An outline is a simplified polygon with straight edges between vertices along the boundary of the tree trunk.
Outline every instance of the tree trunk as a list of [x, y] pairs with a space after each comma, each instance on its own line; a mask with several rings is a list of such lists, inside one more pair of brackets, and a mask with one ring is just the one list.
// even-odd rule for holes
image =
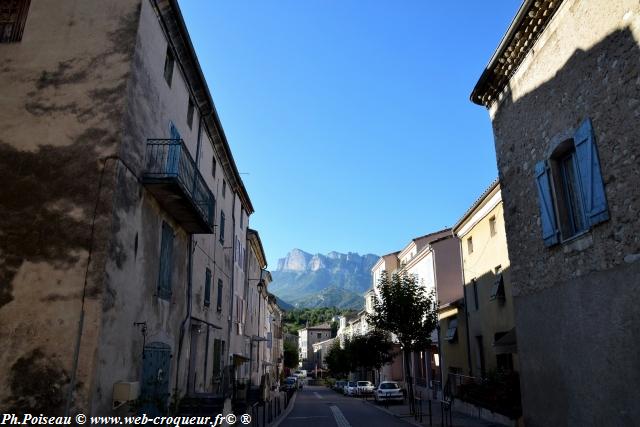
[[[414, 414], [414, 394], [413, 383], [411, 373], [411, 361], [410, 352], [406, 350], [403, 350], [404, 361], [405, 371], [405, 382], [407, 386], [407, 396], [409, 403], [410, 414]], [[408, 347], [402, 346], [406, 349]]]

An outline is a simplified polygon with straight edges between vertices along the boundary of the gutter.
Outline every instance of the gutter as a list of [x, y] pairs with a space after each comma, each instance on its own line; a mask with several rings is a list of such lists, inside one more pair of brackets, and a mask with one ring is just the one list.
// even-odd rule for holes
[[529, 8], [534, 2], [534, 0], [524, 0], [517, 13], [513, 19], [501, 41], [497, 48], [494, 52], [473, 90], [470, 96], [470, 100], [477, 105], [483, 105], [478, 94], [487, 83], [490, 75], [497, 64], [499, 58], [514, 36], [517, 31], [518, 24], [521, 22]]
[[[174, 389], [174, 400], [179, 390], [179, 381], [180, 361], [182, 353], [182, 346], [185, 333], [185, 329], [187, 322], [191, 325], [192, 301], [193, 267], [193, 252], [195, 251], [195, 247], [193, 233], [189, 237], [188, 262], [187, 298], [187, 313], [181, 324], [176, 361], [176, 371]], [[200, 116], [198, 122], [198, 130], [196, 150], [196, 157], [195, 161], [197, 170], [199, 171], [200, 150], [201, 146], [203, 118], [199, 110]], [[187, 367], [187, 388], [191, 377], [191, 364], [189, 363]]]

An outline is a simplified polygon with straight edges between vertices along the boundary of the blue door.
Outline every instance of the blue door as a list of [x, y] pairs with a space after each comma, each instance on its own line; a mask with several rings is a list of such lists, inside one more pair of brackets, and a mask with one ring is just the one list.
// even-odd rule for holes
[[141, 391], [140, 402], [141, 400], [140, 413], [144, 413], [150, 416], [159, 416], [167, 413], [167, 401], [169, 394], [169, 388], [171, 349], [169, 345], [158, 342], [148, 344], [144, 347]]
[[179, 132], [175, 126], [171, 121], [170, 124], [170, 139], [171, 139], [167, 154], [167, 165], [166, 170], [168, 174], [178, 174], [179, 163], [181, 144], [181, 137]]

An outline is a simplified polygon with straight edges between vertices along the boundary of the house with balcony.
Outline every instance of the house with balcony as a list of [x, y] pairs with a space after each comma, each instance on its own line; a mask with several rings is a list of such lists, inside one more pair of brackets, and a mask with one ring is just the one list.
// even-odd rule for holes
[[254, 208], [243, 184], [176, 0], [124, 0], [93, 2], [11, 0], [0, 5], [3, 29], [0, 39], [0, 56], [5, 59], [0, 75], [1, 108], [0, 127], [0, 170], [8, 171], [0, 196], [2, 247], [0, 254], [0, 345], [13, 351], [0, 354], [0, 400], [6, 410], [50, 414], [127, 414], [133, 401], [138, 411], [155, 414], [167, 413], [170, 404], [195, 396], [229, 396], [233, 379], [243, 373], [246, 344], [241, 332], [246, 271], [247, 230]]
[[510, 264], [524, 422], [528, 426], [566, 425], [571, 426], [634, 425], [640, 417], [638, 356], [640, 347], [637, 337], [640, 332], [638, 279], [640, 275], [640, 179], [638, 172], [640, 121], [640, 66], [640, 5], [636, 0], [524, 1], [473, 90], [470, 100], [487, 108], [493, 127]]

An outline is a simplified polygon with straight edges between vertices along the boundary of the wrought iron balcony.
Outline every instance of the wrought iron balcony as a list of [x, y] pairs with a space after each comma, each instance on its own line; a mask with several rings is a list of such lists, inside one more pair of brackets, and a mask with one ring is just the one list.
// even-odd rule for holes
[[149, 139], [146, 146], [145, 161], [145, 167], [142, 177], [143, 185], [152, 193], [159, 203], [189, 234], [212, 234], [214, 229], [214, 198], [205, 181], [197, 168], [195, 163], [181, 139]]

